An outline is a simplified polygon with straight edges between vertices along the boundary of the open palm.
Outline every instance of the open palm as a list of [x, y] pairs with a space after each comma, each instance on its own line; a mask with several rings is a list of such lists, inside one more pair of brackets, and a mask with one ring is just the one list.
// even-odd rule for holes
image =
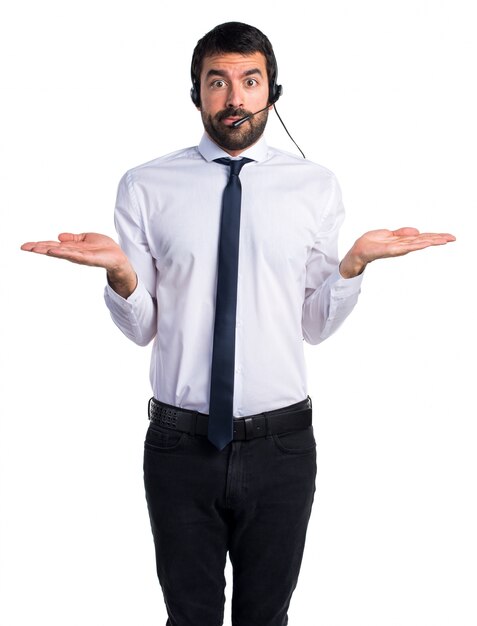
[[48, 241], [28, 242], [21, 246], [22, 250], [64, 259], [77, 264], [102, 267], [109, 271], [113, 271], [127, 263], [127, 257], [116, 242], [108, 236], [96, 233], [83, 233], [79, 234], [61, 233], [58, 237], [58, 241]]
[[370, 231], [361, 236], [355, 243], [355, 254], [359, 255], [366, 264], [377, 259], [404, 255], [410, 252], [426, 248], [430, 246], [442, 245], [454, 240], [455, 236], [445, 233], [420, 233], [416, 228], [405, 227], [394, 231], [383, 229]]

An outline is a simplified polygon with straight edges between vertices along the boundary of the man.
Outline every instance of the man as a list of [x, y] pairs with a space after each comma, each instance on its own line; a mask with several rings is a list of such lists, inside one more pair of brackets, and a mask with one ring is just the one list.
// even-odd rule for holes
[[107, 269], [106, 299], [114, 321], [129, 338], [142, 346], [154, 339], [150, 374], [154, 395], [149, 408], [150, 423], [145, 440], [144, 473], [147, 501], [156, 551], [157, 569], [167, 608], [170, 626], [218, 626], [223, 623], [225, 561], [228, 552], [233, 568], [232, 619], [234, 626], [283, 626], [298, 577], [315, 488], [316, 459], [302, 341], [317, 344], [334, 332], [355, 306], [365, 266], [375, 260], [453, 241], [451, 234], [421, 234], [414, 228], [370, 231], [358, 239], [339, 264], [337, 256], [337, 236], [344, 212], [335, 176], [323, 167], [266, 146], [263, 135], [269, 111], [281, 93], [272, 46], [262, 32], [243, 23], [228, 23], [216, 27], [197, 42], [192, 61], [192, 99], [201, 114], [205, 132], [198, 146], [170, 154], [127, 172], [120, 183], [115, 214], [120, 246], [104, 235], [63, 233], [58, 241], [27, 243], [22, 249]]

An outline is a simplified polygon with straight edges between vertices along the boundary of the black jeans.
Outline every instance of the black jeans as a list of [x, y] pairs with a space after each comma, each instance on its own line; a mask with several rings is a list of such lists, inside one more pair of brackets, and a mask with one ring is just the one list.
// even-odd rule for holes
[[312, 428], [245, 441], [232, 442], [220, 452], [203, 436], [193, 436], [150, 423], [146, 436], [144, 459], [144, 477], [147, 503], [155, 545], [157, 570], [169, 617], [166, 626], [219, 626], [223, 624], [226, 555], [228, 551], [233, 571], [232, 626], [284, 626], [288, 623], [287, 610], [297, 582], [315, 490], [316, 464], [316, 447]]

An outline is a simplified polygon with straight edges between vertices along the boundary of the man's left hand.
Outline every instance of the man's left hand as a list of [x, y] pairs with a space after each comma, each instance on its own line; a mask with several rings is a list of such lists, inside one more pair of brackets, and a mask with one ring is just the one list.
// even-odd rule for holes
[[447, 233], [420, 233], [416, 228], [405, 227], [394, 231], [383, 229], [370, 231], [361, 236], [353, 245], [340, 264], [339, 272], [343, 278], [352, 278], [362, 273], [368, 263], [383, 258], [401, 256], [413, 251], [420, 250], [430, 246], [443, 245], [449, 242], [455, 241], [455, 237]]

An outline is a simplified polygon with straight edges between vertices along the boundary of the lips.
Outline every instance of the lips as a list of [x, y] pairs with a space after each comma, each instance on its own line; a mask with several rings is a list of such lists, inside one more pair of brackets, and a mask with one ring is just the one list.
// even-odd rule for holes
[[233, 117], [228, 117], [222, 120], [222, 121], [225, 125], [230, 126], [236, 121], [242, 118], [239, 116], [231, 116]]

